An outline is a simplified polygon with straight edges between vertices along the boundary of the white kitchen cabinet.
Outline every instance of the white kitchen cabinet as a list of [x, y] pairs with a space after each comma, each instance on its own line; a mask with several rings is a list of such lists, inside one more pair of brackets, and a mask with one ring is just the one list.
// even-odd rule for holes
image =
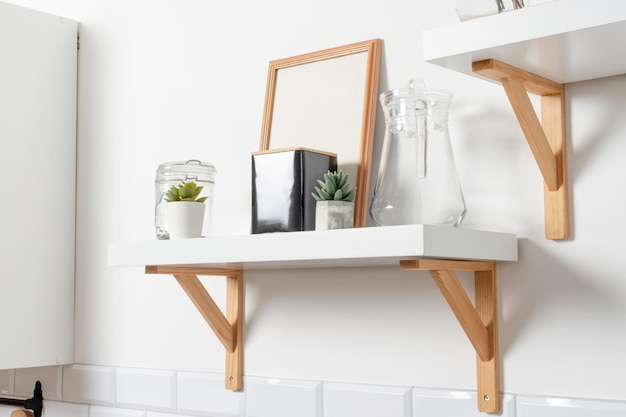
[[77, 59], [77, 22], [72, 20], [0, 2], [0, 179], [2, 183], [0, 194], [0, 262], [2, 266], [0, 277], [0, 369], [18, 368], [73, 363], [75, 232]]

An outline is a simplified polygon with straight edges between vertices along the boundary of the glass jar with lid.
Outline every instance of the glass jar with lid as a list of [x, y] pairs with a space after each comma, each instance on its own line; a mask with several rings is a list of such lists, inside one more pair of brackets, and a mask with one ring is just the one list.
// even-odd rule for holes
[[172, 186], [176, 186], [183, 182], [194, 182], [199, 186], [203, 187], [199, 197], [208, 197], [205, 201], [205, 210], [202, 234], [203, 238], [209, 234], [216, 170], [213, 164], [208, 163], [197, 160], [187, 160], [162, 163], [158, 167], [155, 179], [155, 226], [157, 239], [162, 240], [169, 239], [167, 208], [167, 201], [164, 199], [167, 192]]

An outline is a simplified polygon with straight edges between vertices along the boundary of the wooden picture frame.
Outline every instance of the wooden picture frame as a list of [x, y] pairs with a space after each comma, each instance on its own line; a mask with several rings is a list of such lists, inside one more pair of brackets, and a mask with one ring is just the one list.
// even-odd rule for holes
[[374, 39], [273, 61], [269, 63], [260, 146], [260, 150], [301, 147], [323, 151], [337, 154], [338, 168], [349, 174], [352, 187], [356, 187], [354, 218], [354, 227], [362, 227], [366, 225], [370, 174], [382, 40]]

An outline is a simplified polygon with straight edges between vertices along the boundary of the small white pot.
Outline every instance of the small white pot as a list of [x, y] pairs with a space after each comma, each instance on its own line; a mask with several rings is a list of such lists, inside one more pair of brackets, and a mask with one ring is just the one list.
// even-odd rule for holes
[[168, 202], [166, 206], [168, 223], [169, 239], [177, 239], [201, 237], [202, 233], [204, 219], [205, 207], [204, 203], [184, 201], [178, 201], [174, 202]]
[[354, 221], [354, 203], [346, 201], [316, 201], [315, 230], [324, 230], [348, 228], [352, 228]]

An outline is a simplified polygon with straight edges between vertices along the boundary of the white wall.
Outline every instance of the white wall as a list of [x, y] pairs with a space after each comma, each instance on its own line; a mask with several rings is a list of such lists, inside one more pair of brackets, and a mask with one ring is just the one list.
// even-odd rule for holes
[[[250, 152], [258, 149], [267, 67], [270, 60], [378, 37], [384, 39], [380, 91], [401, 86], [417, 74], [431, 86], [449, 88], [455, 93], [450, 125], [461, 181], [469, 211], [463, 227], [512, 232], [520, 236], [519, 262], [499, 265], [501, 315], [499, 328], [503, 392], [626, 400], [623, 381], [626, 370], [626, 294], [623, 209], [626, 204], [621, 180], [626, 172], [622, 156], [626, 151], [626, 75], [567, 86], [572, 238], [563, 242], [546, 241], [543, 236], [543, 191], [539, 174], [501, 87], [422, 63], [420, 30], [457, 21], [451, 2], [418, 0], [297, 2], [280, 0], [234, 2], [143, 0], [15, 0], [11, 2], [80, 20], [78, 239], [76, 331], [76, 363], [214, 372], [223, 372], [223, 349], [173, 280], [165, 276], [145, 276], [141, 269], [113, 269], [106, 266], [108, 242], [153, 239], [153, 178], [159, 162], [195, 158], [215, 163], [218, 171], [213, 231], [218, 234], [248, 233], [250, 212]], [[248, 273], [246, 290], [245, 375], [380, 384], [475, 389], [474, 352], [428, 274], [417, 275], [392, 269]], [[377, 119], [375, 168], [382, 140], [383, 120]], [[208, 285], [221, 294], [223, 283], [216, 277]]]

